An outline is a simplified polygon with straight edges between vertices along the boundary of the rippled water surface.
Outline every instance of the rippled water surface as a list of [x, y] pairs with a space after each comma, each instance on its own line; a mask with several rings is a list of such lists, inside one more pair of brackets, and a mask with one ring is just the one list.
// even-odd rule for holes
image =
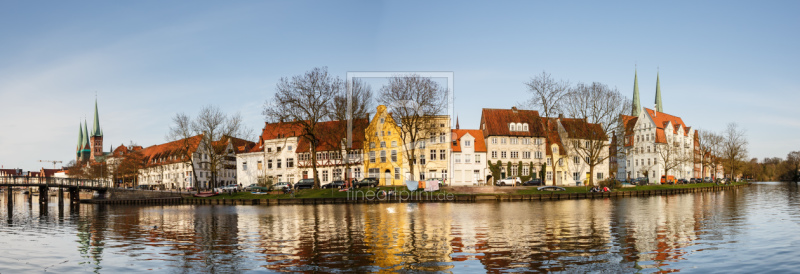
[[0, 273], [54, 272], [59, 273], [90, 272], [276, 272], [351, 272], [434, 271], [466, 273], [534, 271], [597, 272], [707, 272], [786, 273], [800, 270], [800, 189], [793, 183], [756, 183], [749, 187], [721, 192], [635, 198], [525, 202], [437, 203], [358, 205], [234, 206], [207, 205], [163, 206], [115, 206], [83, 205], [59, 209], [54, 196], [46, 210], [40, 210], [35, 196], [32, 204], [21, 194], [16, 194], [10, 210], [3, 192], [0, 213]]

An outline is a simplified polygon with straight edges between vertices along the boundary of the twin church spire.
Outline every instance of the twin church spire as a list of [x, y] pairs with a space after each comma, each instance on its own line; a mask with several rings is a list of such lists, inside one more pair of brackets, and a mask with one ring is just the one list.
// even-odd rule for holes
[[78, 160], [81, 161], [92, 159], [97, 155], [102, 155], [102, 143], [103, 133], [99, 123], [99, 116], [97, 100], [96, 98], [95, 104], [93, 128], [90, 134], [88, 130], [88, 122], [85, 120], [79, 124], [79, 133], [78, 144], [76, 152]]
[[[639, 117], [642, 107], [640, 102], [640, 98], [638, 84], [638, 73], [636, 70], [635, 73], [634, 84], [633, 93], [634, 91], [633, 98], [631, 116]], [[660, 79], [659, 73], [657, 73], [656, 93], [655, 102], [655, 111], [663, 113], [663, 106], [661, 98]]]

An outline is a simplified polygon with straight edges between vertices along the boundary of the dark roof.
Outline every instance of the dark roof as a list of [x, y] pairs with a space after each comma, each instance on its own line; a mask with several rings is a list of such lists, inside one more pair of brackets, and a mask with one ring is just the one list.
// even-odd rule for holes
[[[345, 130], [347, 121], [330, 121], [326, 122], [317, 123], [317, 132], [316, 136], [321, 140], [316, 150], [319, 151], [338, 151], [340, 148], [340, 142], [341, 138], [346, 136]], [[352, 144], [351, 149], [359, 149], [363, 148], [363, 143], [365, 139], [365, 129], [369, 124], [369, 120], [365, 118], [361, 119], [354, 119], [352, 125], [353, 125]], [[308, 141], [304, 138], [300, 138], [298, 142], [296, 153], [303, 153], [311, 151]]]
[[589, 123], [584, 119], [562, 118], [561, 117], [560, 122], [567, 134], [568, 138], [576, 139], [595, 140], [609, 140], [604, 130], [600, 124]]

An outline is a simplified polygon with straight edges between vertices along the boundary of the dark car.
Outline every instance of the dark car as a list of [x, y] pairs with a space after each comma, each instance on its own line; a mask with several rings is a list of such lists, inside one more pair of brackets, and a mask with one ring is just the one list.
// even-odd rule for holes
[[345, 181], [341, 180], [337, 180], [332, 182], [321, 186], [321, 188], [325, 189], [334, 188], [338, 189], [346, 187], [345, 186]]
[[541, 186], [543, 185], [543, 181], [540, 179], [532, 179], [528, 181], [527, 181], [521, 184], [524, 186]]
[[678, 179], [677, 182], [677, 184], [688, 184], [689, 182], [685, 179]]
[[310, 189], [314, 187], [314, 179], [301, 179], [301, 180], [297, 182], [294, 186], [295, 189]]
[[649, 179], [646, 177], [639, 177], [633, 180], [632, 181], [633, 184], [642, 186], [643, 185], [648, 185], [649, 183]]
[[357, 183], [357, 187], [375, 187], [379, 184], [379, 180], [376, 178], [365, 178], [363, 179]]

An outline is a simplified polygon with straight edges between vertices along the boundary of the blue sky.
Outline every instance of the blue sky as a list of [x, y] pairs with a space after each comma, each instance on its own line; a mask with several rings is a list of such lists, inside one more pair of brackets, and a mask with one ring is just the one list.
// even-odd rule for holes
[[109, 1], [56, 2], [0, 1], [0, 165], [6, 168], [40, 169], [39, 160], [73, 160], [79, 121], [86, 117], [90, 124], [96, 91], [106, 147], [132, 141], [145, 146], [164, 142], [173, 115], [178, 112], [196, 113], [203, 105], [214, 104], [229, 112], [240, 112], [256, 132], [264, 125], [261, 110], [264, 101], [273, 95], [276, 82], [318, 66], [328, 66], [331, 72], [343, 78], [348, 71], [454, 71], [456, 106], [462, 128], [477, 128], [482, 108], [509, 108], [528, 97], [523, 83], [542, 70], [572, 82], [603, 82], [631, 96], [634, 68], [637, 64], [643, 106], [652, 107], [657, 71], [659, 67], [665, 112], [679, 116], [693, 128], [721, 131], [728, 122], [737, 122], [747, 129], [752, 157], [784, 157], [790, 150], [800, 150], [800, 68], [799, 1], [706, 2], [684, 1], [656, 2], [486, 2], [258, 1], [219, 2]]

